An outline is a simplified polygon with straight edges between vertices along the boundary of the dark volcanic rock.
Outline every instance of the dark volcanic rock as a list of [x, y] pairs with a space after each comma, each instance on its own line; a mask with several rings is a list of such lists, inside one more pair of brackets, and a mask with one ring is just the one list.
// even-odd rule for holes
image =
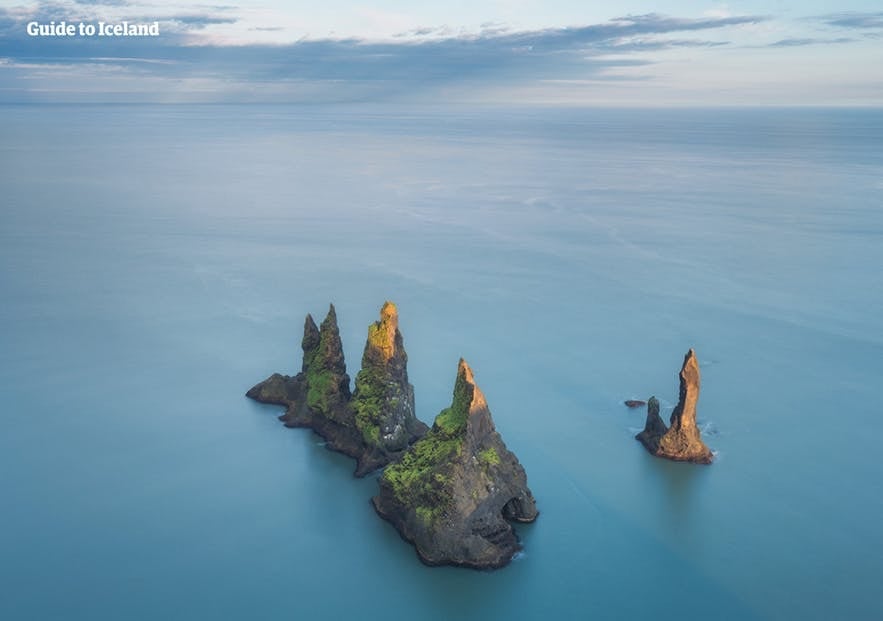
[[658, 413], [659, 409], [658, 401], [653, 397], [648, 404], [648, 414], [645, 429], [635, 437], [654, 455], [678, 461], [686, 461], [705, 464], [711, 464], [713, 457], [712, 453], [702, 441], [696, 422], [696, 408], [700, 387], [700, 373], [694, 350], [690, 349], [686, 355], [679, 375], [680, 383], [679, 401], [670, 418], [670, 426], [667, 430]]
[[647, 404], [645, 401], [639, 400], [628, 400], [624, 401], [624, 403], [627, 407], [632, 408], [642, 407], [643, 406]]
[[428, 431], [428, 427], [415, 417], [414, 389], [407, 379], [407, 354], [404, 348], [402, 335], [398, 328], [398, 314], [394, 303], [387, 301], [380, 311], [380, 320], [370, 325], [362, 360], [362, 367], [356, 378], [352, 403], [356, 424], [370, 453], [365, 459], [365, 467], [374, 469], [395, 459], [412, 443]]
[[460, 360], [451, 406], [438, 415], [431, 430], [405, 453], [401, 461], [388, 466], [379, 480], [380, 492], [372, 500], [378, 514], [395, 526], [404, 539], [413, 543], [421, 560], [430, 565], [450, 564], [478, 568], [496, 568], [507, 564], [520, 547], [509, 521], [532, 522], [538, 515], [533, 497], [527, 486], [525, 472], [515, 456], [507, 449], [495, 427], [485, 399], [465, 361]]
[[[294, 376], [274, 374], [248, 391], [247, 396], [258, 401], [286, 406], [287, 410], [280, 418], [287, 427], [310, 427], [326, 440], [328, 448], [345, 454], [357, 460], [356, 476], [363, 476], [369, 472], [385, 465], [397, 455], [393, 450], [365, 441], [366, 435], [358, 425], [334, 307], [333, 304], [319, 328], [310, 315], [306, 317], [302, 342], [303, 359], [301, 372]], [[404, 443], [398, 450], [402, 450], [427, 427], [413, 417], [413, 388], [407, 383], [406, 358], [403, 347], [400, 352], [390, 357], [396, 360], [383, 378], [391, 383], [396, 379], [409, 400], [406, 405], [410, 412]], [[390, 398], [374, 400], [376, 419], [385, 422], [400, 420], [403, 407], [394, 407], [393, 392], [390, 388]], [[401, 345], [402, 339], [397, 327], [397, 314], [393, 329], [393, 345]], [[373, 354], [369, 357], [373, 364], [372, 369], [379, 368]], [[384, 325], [382, 320], [376, 325]]]
[[649, 399], [647, 404], [648, 412], [644, 430], [635, 436], [650, 452], [655, 454], [658, 449], [660, 438], [666, 433], [667, 428], [659, 414], [659, 402], [654, 396]]
[[302, 344], [303, 354], [302, 374], [305, 380], [306, 396], [305, 402], [306, 408], [298, 408], [286, 415], [285, 422], [297, 423], [298, 416], [306, 422], [319, 417], [328, 419], [343, 425], [354, 426], [354, 417], [348, 406], [351, 397], [350, 378], [346, 371], [346, 366], [334, 306], [330, 305], [328, 313], [318, 330], [311, 316], [306, 317]]
[[246, 394], [246, 396], [255, 400], [265, 403], [288, 406], [297, 398], [300, 393], [299, 387], [292, 377], [275, 373], [267, 379], [253, 387]]

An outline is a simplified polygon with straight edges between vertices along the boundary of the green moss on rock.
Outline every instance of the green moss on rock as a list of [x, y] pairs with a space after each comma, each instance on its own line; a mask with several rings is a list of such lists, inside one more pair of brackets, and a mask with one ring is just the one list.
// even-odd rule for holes
[[383, 481], [389, 484], [398, 501], [406, 505], [426, 508], [429, 513], [436, 516], [441, 512], [450, 500], [446, 486], [449, 481], [449, 476], [444, 470], [444, 466], [461, 453], [463, 446], [463, 438], [453, 437], [434, 429], [422, 439], [413, 445], [400, 462], [388, 466], [382, 476]]
[[426, 426], [419, 422], [414, 415], [414, 404], [413, 387], [409, 384], [407, 374], [407, 359], [402, 336], [398, 329], [398, 318], [396, 306], [388, 300], [380, 310], [380, 320], [368, 325], [368, 336], [362, 358], [362, 367], [357, 375], [351, 406], [355, 414], [355, 424], [369, 449], [385, 454], [400, 452], [416, 437], [424, 433]]
[[337, 388], [334, 375], [331, 371], [325, 370], [315, 371], [311, 369], [307, 375], [307, 405], [314, 410], [323, 414], [328, 414], [331, 406], [330, 399], [337, 393]]
[[384, 411], [385, 395], [383, 390], [384, 378], [375, 368], [367, 367], [359, 371], [355, 381], [355, 398], [352, 403], [353, 409], [355, 410], [356, 424], [364, 439], [369, 445], [376, 446], [380, 444], [380, 425]]
[[500, 458], [495, 448], [492, 446], [488, 448], [479, 452], [478, 456], [479, 460], [482, 464], [489, 465], [500, 465]]
[[388, 347], [388, 343], [395, 337], [390, 335], [389, 326], [380, 322], [375, 322], [369, 325], [368, 334], [368, 342], [375, 347], [382, 350]]
[[465, 361], [460, 359], [451, 406], [440, 413], [428, 434], [406, 451], [400, 462], [388, 466], [379, 480], [380, 493], [372, 499], [376, 511], [395, 526], [406, 540], [413, 542], [421, 559], [429, 565], [451, 564], [480, 568], [498, 568], [509, 562], [520, 546], [509, 521], [532, 522], [537, 515], [534, 499], [526, 484], [526, 475], [514, 455], [509, 452], [496, 429], [485, 399]]
[[[450, 478], [445, 468], [453, 459], [461, 454], [465, 441], [466, 424], [472, 395], [464, 374], [459, 374], [455, 383], [452, 405], [439, 413], [433, 427], [427, 435], [412, 446], [399, 463], [390, 465], [384, 472], [383, 480], [389, 484], [399, 502], [409, 506], [431, 507], [434, 516], [443, 509], [449, 493], [445, 488]], [[493, 456], [499, 459], [494, 451]]]
[[455, 384], [452, 405], [441, 412], [435, 419], [435, 426], [439, 428], [449, 435], [462, 433], [465, 429], [472, 395], [467, 382], [465, 378], [462, 374], [458, 374]]

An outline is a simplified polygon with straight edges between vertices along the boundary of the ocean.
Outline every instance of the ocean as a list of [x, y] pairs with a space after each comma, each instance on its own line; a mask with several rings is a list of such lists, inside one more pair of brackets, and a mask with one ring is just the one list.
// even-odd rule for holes
[[[144, 106], [0, 105], [0, 559], [0, 619], [464, 619], [880, 619], [883, 611], [877, 588], [883, 575], [883, 471], [875, 432], [883, 353], [883, 111], [872, 109], [595, 109], [356, 104], [328, 106]], [[377, 475], [355, 480], [352, 460], [326, 450], [312, 432], [282, 428], [278, 409], [246, 400], [245, 390], [275, 371], [297, 372], [304, 315], [320, 318], [335, 303], [350, 374], [356, 374], [369, 325], [387, 298], [397, 303], [419, 418], [429, 423], [449, 403], [459, 357], [470, 362], [504, 440], [524, 466], [541, 515], [535, 524], [516, 527], [525, 549], [507, 568], [493, 572], [427, 567], [370, 505]], [[709, 467], [653, 459], [634, 438], [646, 411], [626, 409], [622, 400], [658, 396], [666, 419], [677, 400], [679, 364], [693, 346], [703, 375], [697, 418], [717, 461]]]

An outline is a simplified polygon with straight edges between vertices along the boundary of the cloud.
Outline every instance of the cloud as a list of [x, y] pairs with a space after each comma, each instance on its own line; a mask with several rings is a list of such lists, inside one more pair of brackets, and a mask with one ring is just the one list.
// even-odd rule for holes
[[643, 14], [643, 15], [614, 18], [611, 22], [634, 28], [638, 31], [661, 32], [670, 32], [708, 29], [739, 25], [758, 23], [769, 19], [764, 16], [707, 16], [700, 19], [671, 17], [655, 13]]
[[[206, 15], [190, 14], [188, 15], [173, 15], [162, 18], [162, 21], [178, 23], [190, 28], [199, 29], [205, 28], [206, 26], [220, 24], [231, 24], [236, 23], [239, 19], [232, 17], [218, 17], [211, 15]], [[151, 21], [149, 17], [137, 19], [134, 21]]]
[[417, 28], [407, 31], [400, 32], [393, 35], [393, 38], [408, 38], [431, 37], [449, 37], [453, 35], [453, 31], [449, 26], [443, 25], [442, 26], [426, 27]]
[[607, 48], [611, 51], [626, 52], [624, 51], [635, 52], [663, 50], [677, 48], [707, 48], [725, 46], [731, 43], [728, 41], [714, 41], [690, 39], [666, 39], [644, 38], [628, 38], [616, 41], [610, 43]]
[[828, 25], [845, 28], [856, 29], [883, 29], [883, 12], [845, 12], [843, 13], [836, 13], [820, 16], [817, 18]]
[[837, 44], [850, 43], [856, 41], [856, 39], [843, 37], [843, 38], [830, 39], [810, 38], [797, 38], [783, 39], [770, 44], [766, 47], [778, 48], [797, 47], [812, 45], [829, 44]]
[[[301, 89], [307, 82], [371, 95], [412, 95], [453, 84], [499, 84], [545, 80], [586, 80], [621, 79], [616, 70], [653, 62], [645, 57], [625, 57], [668, 49], [726, 46], [727, 41], [708, 41], [672, 36], [678, 33], [707, 31], [762, 22], [764, 16], [733, 16], [690, 19], [651, 14], [621, 17], [604, 23], [575, 27], [513, 32], [496, 23], [477, 33], [451, 35], [444, 27], [414, 31], [415, 37], [380, 41], [357, 39], [306, 39], [284, 45], [249, 44], [241, 45], [208, 45], [200, 31], [214, 25], [236, 23], [236, 18], [196, 12], [162, 18], [160, 38], [138, 38], [38, 39], [24, 35], [25, 21], [44, 18], [51, 5], [41, 5], [42, 16], [20, 14], [0, 9], [0, 56], [15, 62], [74, 65], [109, 64], [135, 74], [174, 80], [206, 78], [229, 84], [296, 84]], [[113, 88], [106, 70], [96, 78], [108, 80], [107, 89]], [[154, 21], [134, 18], [129, 21]]]
[[118, 7], [123, 6], [129, 6], [132, 4], [127, 0], [73, 0], [74, 3], [79, 5], [96, 6]]

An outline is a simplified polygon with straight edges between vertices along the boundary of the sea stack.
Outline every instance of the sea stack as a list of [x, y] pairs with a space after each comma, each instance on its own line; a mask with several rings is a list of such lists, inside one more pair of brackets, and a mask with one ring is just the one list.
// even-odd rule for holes
[[660, 405], [655, 396], [651, 396], [647, 403], [647, 417], [644, 430], [635, 436], [651, 453], [656, 454], [659, 446], [659, 442], [661, 438], [668, 430], [665, 424], [659, 414]]
[[679, 401], [670, 418], [670, 425], [667, 429], [659, 414], [659, 402], [652, 396], [648, 403], [648, 412], [645, 429], [635, 437], [654, 455], [677, 461], [685, 461], [710, 465], [713, 459], [712, 453], [702, 441], [696, 422], [696, 409], [700, 388], [700, 376], [698, 363], [694, 350], [690, 349], [686, 355], [679, 375], [680, 385]]
[[[309, 427], [325, 439], [327, 448], [357, 459], [356, 476], [362, 476], [388, 463], [397, 454], [392, 450], [380, 450], [377, 443], [365, 441], [371, 434], [360, 427], [347, 372], [334, 304], [318, 328], [310, 314], [306, 317], [302, 342], [303, 358], [301, 372], [294, 376], [274, 374], [248, 391], [246, 396], [261, 402], [283, 405], [288, 409], [280, 418], [287, 427]], [[381, 373], [375, 364], [368, 373], [372, 377], [381, 377], [392, 384], [398, 378], [408, 390], [402, 389], [410, 399], [405, 407], [410, 414], [405, 435], [401, 451], [427, 428], [413, 417], [413, 388], [407, 383], [406, 356], [402, 347], [400, 353], [394, 352], [389, 359], [395, 359], [395, 372]], [[385, 399], [380, 387], [369, 381], [362, 381], [363, 388], [359, 403], [369, 401], [375, 406], [372, 412], [380, 422], [378, 427], [391, 420], [397, 421], [402, 418], [401, 409], [392, 397]], [[394, 312], [396, 325], [393, 331], [393, 344], [401, 345], [403, 339], [397, 329], [397, 316]], [[380, 397], [370, 398], [363, 393], [372, 391]], [[390, 386], [390, 393], [399, 394]]]
[[471, 369], [461, 358], [457, 371], [452, 404], [438, 415], [430, 431], [406, 451], [401, 460], [388, 466], [379, 480], [380, 492], [372, 500], [378, 514], [393, 524], [403, 538], [415, 545], [419, 558], [428, 565], [454, 565], [485, 569], [501, 567], [508, 564], [520, 546], [510, 522], [532, 522], [538, 515], [533, 496], [527, 486], [525, 472], [515, 456], [506, 447], [496, 429], [484, 396], [476, 384]]
[[362, 360], [362, 367], [356, 378], [352, 404], [355, 415], [355, 422], [369, 450], [364, 460], [363, 467], [373, 470], [399, 457], [408, 446], [428, 431], [428, 427], [415, 417], [414, 387], [408, 382], [407, 365], [407, 354], [404, 348], [402, 335], [398, 328], [398, 314], [396, 306], [387, 300], [380, 311], [380, 320], [370, 325]]

